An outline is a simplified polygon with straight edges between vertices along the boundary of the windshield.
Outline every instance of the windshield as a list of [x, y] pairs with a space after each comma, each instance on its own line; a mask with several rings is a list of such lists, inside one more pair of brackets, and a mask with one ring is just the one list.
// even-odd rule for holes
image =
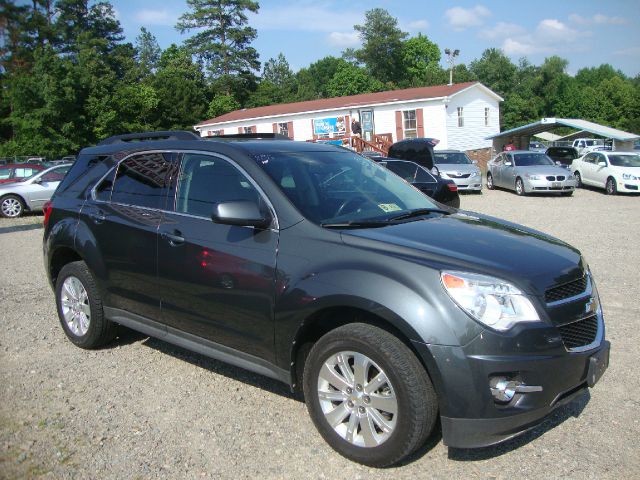
[[601, 140], [597, 140], [593, 139], [595, 140], [586, 140], [585, 142], [587, 147], [588, 146], [602, 145], [605, 143]]
[[547, 155], [540, 153], [529, 153], [527, 154], [520, 154], [514, 155], [515, 166], [525, 166], [556, 165]]
[[410, 210], [428, 208], [438, 208], [437, 204], [385, 168], [366, 158], [349, 152], [336, 149], [335, 151], [281, 152], [253, 155], [256, 161], [279, 186], [283, 192], [305, 217], [317, 224], [325, 224], [370, 221], [384, 221]]
[[472, 164], [471, 160], [465, 154], [461, 152], [447, 153], [441, 153], [435, 152], [434, 155], [435, 155], [434, 162], [437, 164]]
[[608, 157], [611, 165], [619, 167], [640, 167], [640, 155], [615, 155], [609, 154]]

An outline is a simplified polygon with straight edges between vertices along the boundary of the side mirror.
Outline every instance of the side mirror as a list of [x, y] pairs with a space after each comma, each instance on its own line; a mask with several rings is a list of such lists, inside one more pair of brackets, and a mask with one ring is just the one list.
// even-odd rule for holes
[[431, 169], [431, 173], [434, 175], [439, 177], [440, 175], [440, 171], [439, 171], [438, 167], [434, 166]]
[[560, 166], [563, 164], [559, 161], [555, 161], [555, 164], [559, 166]]
[[512, 166], [512, 162], [508, 161], [506, 163], [505, 161], [505, 166]]
[[476, 160], [472, 160], [472, 164], [477, 165], [478, 163], [478, 161]]
[[605, 167], [607, 166], [606, 162], [602, 161], [599, 161], [597, 165], [601, 167]]
[[214, 223], [241, 226], [251, 226], [262, 229], [266, 229], [270, 226], [272, 219], [270, 215], [260, 211], [258, 205], [252, 201], [230, 201], [228, 202], [222, 202], [215, 205], [211, 218]]
[[43, 183], [43, 178], [41, 177], [39, 177], [35, 179], [32, 182], [32, 183], [41, 184]]

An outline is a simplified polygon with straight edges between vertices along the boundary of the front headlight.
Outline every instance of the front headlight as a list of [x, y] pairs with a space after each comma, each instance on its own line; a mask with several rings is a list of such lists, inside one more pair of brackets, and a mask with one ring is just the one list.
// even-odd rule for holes
[[635, 176], [630, 174], [624, 173], [622, 175], [623, 180], [636, 180], [639, 178]]
[[443, 271], [441, 275], [441, 280], [445, 290], [457, 305], [473, 318], [491, 328], [500, 331], [507, 331], [517, 323], [541, 321], [538, 314], [529, 299], [517, 287], [503, 280], [483, 275], [468, 273]]
[[477, 177], [481, 175], [481, 172], [480, 171], [476, 171], [471, 174], [471, 177]]
[[526, 178], [528, 178], [530, 180], [540, 180], [540, 176], [538, 175], [536, 175], [526, 174]]
[[[450, 179], [450, 177], [448, 176], [446, 172], [442, 171], [439, 172], [440, 177], [446, 179]], [[433, 173], [436, 174], [438, 173]]]

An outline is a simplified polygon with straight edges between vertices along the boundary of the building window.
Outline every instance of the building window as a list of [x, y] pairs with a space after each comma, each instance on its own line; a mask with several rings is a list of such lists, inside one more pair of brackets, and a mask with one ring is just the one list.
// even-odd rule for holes
[[289, 137], [289, 134], [288, 123], [284, 122], [282, 123], [278, 123], [278, 133], [287, 137]]
[[457, 109], [458, 123], [458, 127], [462, 127], [464, 126], [463, 107], [458, 107]]
[[249, 134], [253, 133], [252, 128], [252, 127], [248, 126], [250, 127], [243, 127], [244, 132], [242, 133], [246, 134]]
[[484, 111], [484, 124], [485, 126], [489, 126], [490, 120], [490, 110], [489, 108], [485, 108]]
[[403, 111], [403, 120], [404, 134], [404, 138], [417, 138], [417, 131], [416, 110], [409, 110], [407, 111]]
[[224, 134], [224, 130], [222, 129], [220, 130], [209, 130], [207, 134], [207, 136], [219, 136]]

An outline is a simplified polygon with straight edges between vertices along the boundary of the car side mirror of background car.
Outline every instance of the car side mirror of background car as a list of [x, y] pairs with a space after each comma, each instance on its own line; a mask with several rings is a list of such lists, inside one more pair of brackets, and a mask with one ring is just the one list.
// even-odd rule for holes
[[250, 201], [230, 201], [216, 204], [213, 210], [211, 217], [214, 223], [239, 226], [251, 226], [262, 229], [268, 228], [272, 221], [271, 215], [267, 213], [262, 212], [256, 202]]
[[559, 166], [560, 166], [563, 164], [559, 161], [555, 161], [555, 164]]
[[606, 167], [607, 166], [606, 162], [602, 161], [600, 161], [599, 163], [598, 161], [598, 166], [602, 167]]
[[508, 161], [506, 163], [505, 161], [505, 166], [512, 166], [512, 162]]
[[478, 161], [476, 160], [472, 160], [472, 162], [471, 163], [475, 165], [479, 164], [478, 163]]

